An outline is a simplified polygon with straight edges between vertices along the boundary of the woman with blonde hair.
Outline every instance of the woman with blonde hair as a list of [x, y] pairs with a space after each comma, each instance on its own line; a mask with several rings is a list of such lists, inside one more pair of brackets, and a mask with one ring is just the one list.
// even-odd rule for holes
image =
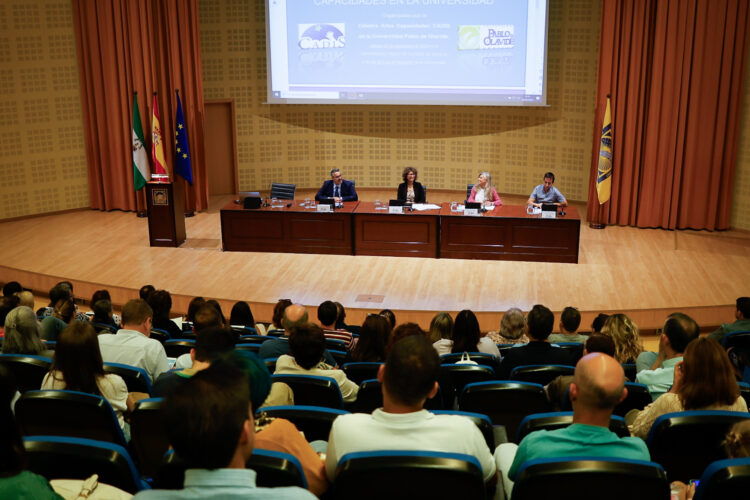
[[451, 316], [446, 312], [440, 312], [435, 315], [431, 321], [429, 329], [429, 335], [430, 341], [434, 343], [439, 341], [442, 339], [451, 339], [452, 331], [454, 322]]
[[491, 180], [491, 174], [485, 171], [479, 174], [477, 183], [472, 188], [467, 202], [473, 202], [486, 204], [490, 204], [496, 206], [502, 206], [502, 202]]
[[625, 314], [620, 313], [611, 315], [607, 318], [601, 330], [602, 334], [611, 336], [615, 344], [615, 359], [621, 363], [635, 363], [638, 356], [644, 350], [642, 342], [639, 336], [639, 330], [636, 324]]

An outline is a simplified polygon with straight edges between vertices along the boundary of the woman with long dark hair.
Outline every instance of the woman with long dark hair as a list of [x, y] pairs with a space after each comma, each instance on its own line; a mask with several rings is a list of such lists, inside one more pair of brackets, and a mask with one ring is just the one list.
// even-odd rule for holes
[[[487, 337], [482, 337], [478, 321], [474, 313], [470, 310], [463, 310], [458, 313], [454, 322], [452, 337], [452, 343], [450, 352], [454, 353], [473, 352], [482, 352], [495, 355], [499, 358], [501, 357], [500, 353], [496, 345]], [[438, 354], [447, 354], [438, 349]], [[447, 350], [445, 346], [441, 346], [443, 350]]]
[[129, 438], [129, 429], [124, 419], [124, 414], [129, 408], [128, 389], [120, 375], [104, 373], [103, 363], [95, 330], [90, 323], [75, 321], [63, 330], [58, 339], [51, 369], [44, 378], [41, 389], [64, 389], [78, 391], [102, 396], [110, 403], [127, 438]]
[[238, 301], [233, 305], [230, 315], [229, 324], [232, 326], [238, 326], [249, 327], [255, 329], [255, 321], [250, 307], [248, 303], [244, 301]]
[[386, 350], [391, 332], [390, 323], [385, 317], [379, 315], [371, 314], [365, 320], [362, 325], [359, 338], [350, 356], [351, 360], [357, 362], [384, 362], [386, 357]]

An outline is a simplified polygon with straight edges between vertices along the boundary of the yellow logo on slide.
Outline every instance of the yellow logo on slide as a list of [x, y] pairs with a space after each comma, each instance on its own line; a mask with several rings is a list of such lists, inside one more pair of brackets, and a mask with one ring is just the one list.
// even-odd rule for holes
[[458, 27], [458, 50], [474, 50], [480, 48], [480, 27], [477, 25], [466, 25]]

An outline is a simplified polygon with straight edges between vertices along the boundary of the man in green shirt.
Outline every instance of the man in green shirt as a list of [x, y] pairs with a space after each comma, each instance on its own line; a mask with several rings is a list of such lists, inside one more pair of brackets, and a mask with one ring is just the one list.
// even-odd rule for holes
[[709, 337], [721, 342], [725, 335], [732, 332], [743, 331], [750, 331], [750, 297], [741, 297], [736, 300], [736, 307], [735, 316], [736, 320], [732, 323], [724, 323], [716, 330], [709, 335]]

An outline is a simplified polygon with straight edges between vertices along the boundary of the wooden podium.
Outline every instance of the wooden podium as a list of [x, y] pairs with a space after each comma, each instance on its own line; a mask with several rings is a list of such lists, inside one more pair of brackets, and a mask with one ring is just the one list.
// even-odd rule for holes
[[148, 222], [150, 246], [163, 247], [177, 247], [186, 241], [186, 237], [184, 213], [184, 189], [179, 185], [176, 190], [173, 182], [146, 182], [146, 193], [148, 213]]

